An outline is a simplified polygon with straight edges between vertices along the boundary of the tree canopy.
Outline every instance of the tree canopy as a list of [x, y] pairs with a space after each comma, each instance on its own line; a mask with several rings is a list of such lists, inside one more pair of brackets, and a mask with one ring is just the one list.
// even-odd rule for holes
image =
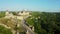
[[[59, 33], [60, 34], [60, 13], [54, 13], [42, 12], [32, 12], [31, 16], [32, 14], [32, 16], [26, 20], [28, 24], [33, 25], [35, 30], [34, 30], [36, 34], [55, 34]], [[33, 17], [34, 17], [34, 18], [33, 19]], [[39, 19], [39, 17], [40, 17], [40, 18]], [[32, 18], [32, 19], [31, 20], [31, 18]], [[36, 20], [36, 18], [37, 18], [37, 19]]]

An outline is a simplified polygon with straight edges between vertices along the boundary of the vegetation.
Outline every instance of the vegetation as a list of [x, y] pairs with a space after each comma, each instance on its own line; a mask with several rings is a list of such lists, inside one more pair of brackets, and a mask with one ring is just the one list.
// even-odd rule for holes
[[[17, 28], [16, 21], [18, 24], [18, 21], [20, 25], [20, 23], [22, 21], [17, 19], [17, 21], [12, 19], [0, 18], [0, 23], [5, 25], [9, 27], [10, 27], [11, 30], [16, 30], [14, 31], [18, 30], [19, 32], [24, 34], [26, 32], [26, 28], [25, 30], [24, 27], [21, 26], [21, 25], [18, 27]], [[11, 34], [11, 33], [10, 32], [10, 34]]]
[[11, 20], [13, 19], [11, 19], [1, 18], [0, 21], [0, 23], [7, 25], [7, 26], [12, 28], [12, 30], [15, 26], [15, 22]]
[[[54, 13], [42, 12], [33, 12], [29, 13], [33, 16], [30, 16], [30, 17], [26, 19], [28, 25], [30, 25], [34, 26], [34, 32], [37, 34], [55, 34], [59, 33], [60, 34], [60, 13]], [[25, 31], [26, 30], [22, 27], [15, 27], [16, 25], [16, 23], [12, 20], [14, 19], [9, 19], [1, 18], [5, 16], [5, 12], [0, 12], [0, 23], [7, 25], [7, 26], [12, 28], [13, 29], [17, 28], [15, 29], [17, 29], [21, 32]], [[12, 34], [10, 30], [10, 29], [8, 29], [2, 26], [0, 26], [0, 34]], [[18, 15], [14, 12], [13, 13], [14, 15]], [[21, 20], [16, 20], [19, 21]], [[7, 31], [8, 31], [8, 32], [7, 33]]]
[[6, 28], [5, 27], [0, 25], [0, 34], [12, 34], [11, 30]]
[[17, 15], [17, 12], [12, 12], [13, 15]]
[[[29, 25], [33, 25], [35, 30], [34, 30], [36, 34], [55, 34], [59, 33], [60, 34], [60, 13], [53, 13], [41, 12], [32, 12], [31, 14], [32, 16], [26, 19], [26, 20]], [[32, 19], [31, 20], [31, 18], [32, 18]]]
[[31, 15], [33, 15], [26, 19], [26, 21], [27, 21], [29, 25], [34, 25], [35, 19], [36, 18], [40, 16], [40, 12], [31, 12]]
[[5, 16], [5, 12], [0, 12], [0, 18], [4, 17]]

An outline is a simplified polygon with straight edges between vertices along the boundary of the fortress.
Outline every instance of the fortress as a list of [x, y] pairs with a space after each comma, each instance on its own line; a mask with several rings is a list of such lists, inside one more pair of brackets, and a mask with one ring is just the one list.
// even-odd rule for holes
[[16, 18], [21, 20], [25, 18], [26, 17], [31, 16], [30, 13], [31, 12], [25, 11], [23, 11], [17, 12], [17, 15], [13, 15], [13, 13], [8, 11], [6, 11], [5, 16], [6, 14], [5, 18]]

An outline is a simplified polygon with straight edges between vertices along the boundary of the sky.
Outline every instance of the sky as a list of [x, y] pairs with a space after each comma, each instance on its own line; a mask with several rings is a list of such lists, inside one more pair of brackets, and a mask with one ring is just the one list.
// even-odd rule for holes
[[60, 0], [0, 0], [0, 11], [7, 10], [15, 11], [18, 10], [16, 11], [26, 9], [28, 10], [35, 11], [54, 11], [58, 12], [56, 11], [60, 12]]

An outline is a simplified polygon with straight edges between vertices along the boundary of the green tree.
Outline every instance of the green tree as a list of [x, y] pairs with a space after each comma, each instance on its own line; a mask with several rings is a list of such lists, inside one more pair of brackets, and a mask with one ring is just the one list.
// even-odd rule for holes
[[0, 12], [0, 18], [4, 17], [5, 16], [5, 12]]
[[11, 30], [4, 27], [0, 25], [0, 34], [12, 34]]

